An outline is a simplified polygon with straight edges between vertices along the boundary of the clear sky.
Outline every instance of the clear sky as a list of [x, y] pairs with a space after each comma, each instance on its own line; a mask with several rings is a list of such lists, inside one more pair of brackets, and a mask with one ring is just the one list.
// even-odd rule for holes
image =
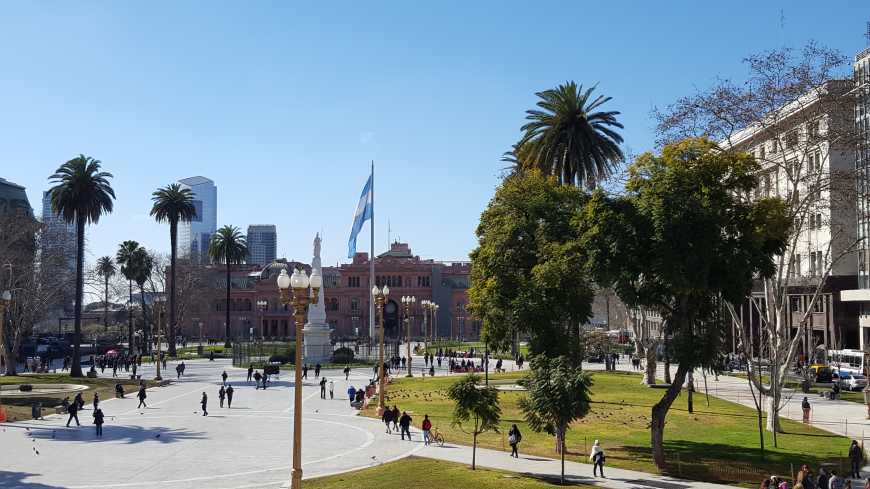
[[[785, 45], [798, 47], [811, 38], [851, 55], [868, 45], [863, 35], [870, 17], [870, 1], [599, 2], [489, 1], [243, 2], [99, 2], [3, 2], [0, 13], [0, 176], [27, 187], [31, 205], [39, 211], [42, 191], [48, 188], [47, 177], [62, 163], [80, 153], [102, 160], [118, 196], [115, 212], [88, 229], [89, 259], [114, 252], [121, 240], [134, 239], [153, 249], [169, 251], [168, 227], [148, 218], [151, 191], [180, 178], [203, 174], [218, 184], [218, 225], [277, 224], [280, 257], [310, 260], [312, 236], [322, 230], [325, 265], [344, 261], [353, 212], [373, 158], [376, 165], [376, 252], [386, 248], [388, 218], [394, 237], [409, 242], [416, 255], [445, 260], [465, 259], [475, 244], [474, 229], [499, 180], [500, 156], [519, 137], [525, 111], [535, 103], [534, 93], [568, 80], [599, 85], [598, 92], [614, 97], [606, 108], [621, 111], [627, 150], [636, 153], [653, 147], [651, 109], [722, 77], [740, 77], [744, 72], [740, 59], [753, 52]], [[368, 225], [357, 242], [361, 251], [369, 248]]]

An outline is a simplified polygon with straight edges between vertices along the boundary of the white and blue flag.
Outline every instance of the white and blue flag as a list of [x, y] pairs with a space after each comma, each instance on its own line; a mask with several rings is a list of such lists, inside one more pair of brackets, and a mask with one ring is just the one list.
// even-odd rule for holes
[[361, 229], [365, 221], [372, 218], [372, 182], [373, 176], [371, 174], [364, 187], [357, 206], [351, 231], [348, 244], [348, 258], [353, 258], [356, 252], [356, 244], [357, 236]]

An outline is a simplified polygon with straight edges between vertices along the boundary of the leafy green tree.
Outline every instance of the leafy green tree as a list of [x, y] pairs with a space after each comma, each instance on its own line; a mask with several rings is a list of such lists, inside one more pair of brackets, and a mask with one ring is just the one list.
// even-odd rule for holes
[[97, 224], [102, 215], [112, 213], [115, 194], [109, 182], [112, 174], [100, 171], [101, 162], [91, 157], [79, 155], [60, 166], [49, 179], [54, 185], [49, 191], [50, 195], [52, 211], [59, 214], [64, 221], [76, 225], [77, 236], [73, 355], [70, 377], [82, 377], [80, 360], [81, 321], [83, 294], [83, 273], [85, 238], [85, 225], [90, 224]]
[[104, 256], [98, 259], [96, 268], [99, 275], [104, 281], [104, 328], [108, 331], [108, 317], [109, 295], [109, 280], [116, 274], [117, 270], [112, 257], [108, 256]]
[[545, 432], [556, 437], [558, 450], [561, 456], [561, 483], [564, 483], [565, 438], [571, 423], [586, 416], [590, 408], [590, 397], [589, 392], [592, 385], [591, 377], [581, 369], [575, 361], [568, 357], [548, 358], [542, 355], [532, 357], [530, 373], [522, 382], [528, 390], [528, 394], [519, 400], [519, 405], [529, 426], [536, 432]]
[[225, 326], [226, 346], [231, 347], [230, 305], [231, 277], [231, 265], [243, 263], [246, 258], [248, 252], [246, 240], [237, 227], [228, 225], [222, 227], [213, 235], [209, 244], [208, 254], [213, 261], [217, 263], [224, 263], [226, 266], [226, 296], [225, 313], [226, 311]]
[[134, 330], [132, 305], [133, 301], [133, 284], [136, 277], [136, 273], [134, 259], [134, 254], [140, 246], [137, 241], [128, 240], [121, 243], [115, 257], [116, 262], [120, 265], [120, 271], [123, 277], [128, 280], [129, 294], [127, 307], [128, 309], [128, 345], [131, 352], [133, 351], [134, 340], [133, 339]]
[[501, 413], [498, 398], [498, 391], [492, 386], [479, 386], [480, 376], [473, 374], [469, 374], [451, 385], [448, 391], [448, 397], [456, 403], [453, 414], [453, 424], [461, 429], [463, 425], [470, 426], [473, 439], [472, 469], [476, 469], [476, 451], [478, 435], [488, 431], [498, 432]]
[[183, 188], [180, 184], [174, 183], [157, 190], [152, 194], [153, 205], [150, 214], [158, 222], [168, 222], [170, 227], [170, 242], [171, 246], [170, 259], [169, 302], [168, 355], [175, 357], [176, 353], [175, 339], [177, 326], [176, 321], [176, 276], [177, 254], [177, 231], [179, 222], [189, 222], [196, 217], [196, 211], [193, 192], [188, 188]]
[[555, 177], [564, 184], [592, 187], [609, 177], [624, 158], [619, 145], [624, 140], [616, 130], [624, 127], [616, 119], [618, 111], [601, 111], [601, 106], [612, 98], [602, 96], [592, 97], [595, 86], [585, 90], [572, 81], [552, 89], [537, 93], [539, 109], [527, 111], [527, 123], [522, 127], [523, 137], [505, 161], [519, 162], [525, 169], [535, 168]]
[[688, 139], [664, 147], [660, 155], [644, 154], [631, 166], [626, 195], [613, 197], [597, 191], [577, 221], [582, 245], [589, 256], [588, 266], [596, 282], [613, 288], [624, 302], [632, 306], [646, 306], [661, 314], [670, 359], [679, 364], [670, 386], [652, 409], [651, 440], [654, 462], [664, 469], [663, 432], [667, 412], [682, 388], [688, 373], [699, 367], [713, 368], [723, 345], [724, 330], [730, 323], [722, 319], [723, 301], [738, 302], [750, 292], [753, 278], [768, 276], [775, 272], [773, 257], [784, 250], [790, 225], [784, 203], [778, 199], [763, 199], [750, 203], [744, 197], [756, 187], [758, 166], [753, 158], [743, 153], [724, 153], [706, 139]]
[[551, 357], [566, 354], [582, 361], [579, 325], [591, 315], [593, 292], [585, 272], [586, 257], [572, 221], [587, 198], [580, 189], [560, 184], [554, 179], [534, 170], [506, 178], [482, 215], [477, 231], [479, 246], [471, 253], [472, 269], [469, 308], [483, 323], [483, 339], [496, 350], [506, 350], [518, 331], [530, 335], [532, 354], [544, 353]]

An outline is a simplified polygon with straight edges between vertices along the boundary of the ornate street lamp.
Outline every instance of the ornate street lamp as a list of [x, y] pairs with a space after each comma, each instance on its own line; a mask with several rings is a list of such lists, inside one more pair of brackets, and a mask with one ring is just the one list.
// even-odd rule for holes
[[404, 307], [404, 314], [406, 323], [407, 339], [407, 377], [413, 377], [412, 373], [411, 358], [411, 328], [413, 309], [416, 304], [416, 296], [402, 296], [401, 301]]
[[265, 335], [264, 316], [265, 312], [268, 308], [269, 302], [263, 299], [259, 299], [256, 304], [260, 313], [260, 321], [259, 327], [261, 331], [261, 341], [265, 341]]
[[[277, 279], [277, 283], [282, 304], [292, 306], [296, 329], [295, 354], [294, 413], [294, 434], [292, 456], [293, 470], [292, 468], [291, 489], [300, 489], [302, 478], [301, 455], [302, 379], [303, 343], [303, 330], [308, 303], [318, 304], [319, 291], [322, 285], [322, 277], [315, 268], [310, 277], [306, 274], [304, 270], [296, 269], [292, 276], [288, 275], [286, 269], [282, 269]], [[290, 294], [292, 288], [292, 297]]]
[[155, 305], [159, 307], [157, 316], [157, 330], [154, 336], [156, 345], [156, 355], [151, 359], [156, 361], [156, 372], [155, 381], [162, 381], [161, 372], [161, 360], [160, 356], [161, 348], [161, 329], [165, 303], [166, 299], [163, 295], [157, 295], [154, 299]]
[[385, 301], [389, 294], [389, 288], [386, 284], [381, 290], [375, 284], [371, 291], [372, 295], [377, 307], [377, 312], [380, 316], [379, 365], [379, 384], [378, 407], [378, 416], [382, 416], [385, 406], [384, 401], [385, 389], [384, 354], [384, 315], [383, 313]]

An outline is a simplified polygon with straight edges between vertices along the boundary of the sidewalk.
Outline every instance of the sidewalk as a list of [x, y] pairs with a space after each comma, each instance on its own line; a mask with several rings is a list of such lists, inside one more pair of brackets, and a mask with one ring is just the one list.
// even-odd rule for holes
[[[606, 478], [592, 476], [592, 465], [566, 461], [565, 466], [566, 481], [587, 484], [614, 489], [637, 489], [641, 487], [650, 487], [660, 489], [731, 489], [735, 486], [685, 480], [636, 471], [605, 467]], [[558, 480], [561, 472], [560, 460], [521, 454], [518, 459], [511, 458], [508, 452], [478, 448], [476, 458], [477, 466], [520, 473], [532, 476]], [[430, 446], [414, 454], [416, 456], [459, 463], [469, 465], [472, 457], [472, 447], [446, 444], [442, 447]]]

